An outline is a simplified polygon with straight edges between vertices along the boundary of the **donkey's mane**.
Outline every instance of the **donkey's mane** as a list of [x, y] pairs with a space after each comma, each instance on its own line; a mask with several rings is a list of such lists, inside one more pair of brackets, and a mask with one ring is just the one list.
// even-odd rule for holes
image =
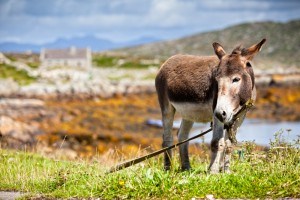
[[247, 49], [242, 47], [241, 45], [237, 45], [239, 46], [235, 47], [231, 54], [236, 54], [240, 55], [247, 51]]

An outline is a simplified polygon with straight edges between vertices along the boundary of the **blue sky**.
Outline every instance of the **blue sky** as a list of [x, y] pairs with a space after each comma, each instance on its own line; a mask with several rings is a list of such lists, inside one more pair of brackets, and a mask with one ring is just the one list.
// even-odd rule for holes
[[0, 0], [0, 42], [9, 41], [38, 44], [53, 41], [58, 38], [68, 38], [78, 36], [92, 35], [118, 42], [133, 40], [142, 37], [152, 37], [162, 39], [171, 39], [206, 31], [224, 28], [228, 26], [245, 22], [268, 21], [275, 21], [284, 22], [294, 19], [300, 19], [300, 0], [207, 0], [84, 0]]

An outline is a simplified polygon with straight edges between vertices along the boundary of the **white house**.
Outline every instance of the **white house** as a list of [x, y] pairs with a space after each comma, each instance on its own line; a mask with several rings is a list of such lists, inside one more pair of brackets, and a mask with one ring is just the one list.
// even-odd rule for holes
[[91, 51], [89, 48], [81, 48], [71, 47], [67, 49], [42, 49], [40, 55], [41, 66], [43, 67], [64, 66], [74, 67], [85, 68], [89, 68], [93, 65], [91, 64], [92, 60]]

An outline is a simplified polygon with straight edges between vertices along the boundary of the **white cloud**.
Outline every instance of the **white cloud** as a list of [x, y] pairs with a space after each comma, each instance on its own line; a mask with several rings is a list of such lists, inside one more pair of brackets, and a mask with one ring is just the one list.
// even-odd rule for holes
[[0, 41], [8, 41], [10, 40], [28, 42], [39, 43], [50, 41], [60, 37], [69, 37], [81, 35], [95, 35], [117, 41], [128, 40], [144, 36], [149, 36], [166, 39], [170, 38], [179, 37], [201, 31], [223, 28], [229, 25], [249, 21], [261, 21], [266, 20], [285, 21], [294, 18], [300, 18], [300, 2], [291, 0], [281, 1], [272, 0], [250, 1], [233, 0], [229, 1], [219, 0], [212, 1], [206, 0], [201, 1], [193, 0], [126, 0], [117, 0], [103, 1], [91, 0], [87, 1], [71, 0], [66, 1], [62, 0], [40, 1], [42, 0], [25, 0], [21, 1], [13, 0], [2, 0], [0, 3]]

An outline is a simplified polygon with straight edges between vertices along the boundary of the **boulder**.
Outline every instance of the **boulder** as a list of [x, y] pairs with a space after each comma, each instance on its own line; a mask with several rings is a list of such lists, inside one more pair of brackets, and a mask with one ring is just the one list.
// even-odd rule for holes
[[43, 133], [38, 128], [33, 125], [29, 125], [19, 121], [13, 120], [12, 118], [5, 116], [0, 116], [0, 138], [1, 136], [0, 142], [2, 147], [19, 148], [21, 148], [25, 146], [23, 145], [28, 145], [30, 146], [36, 143], [35, 135]]
[[19, 91], [19, 87], [18, 83], [13, 80], [14, 79], [8, 78], [10, 79], [0, 79], [0, 96], [9, 96], [14, 94], [18, 92]]

